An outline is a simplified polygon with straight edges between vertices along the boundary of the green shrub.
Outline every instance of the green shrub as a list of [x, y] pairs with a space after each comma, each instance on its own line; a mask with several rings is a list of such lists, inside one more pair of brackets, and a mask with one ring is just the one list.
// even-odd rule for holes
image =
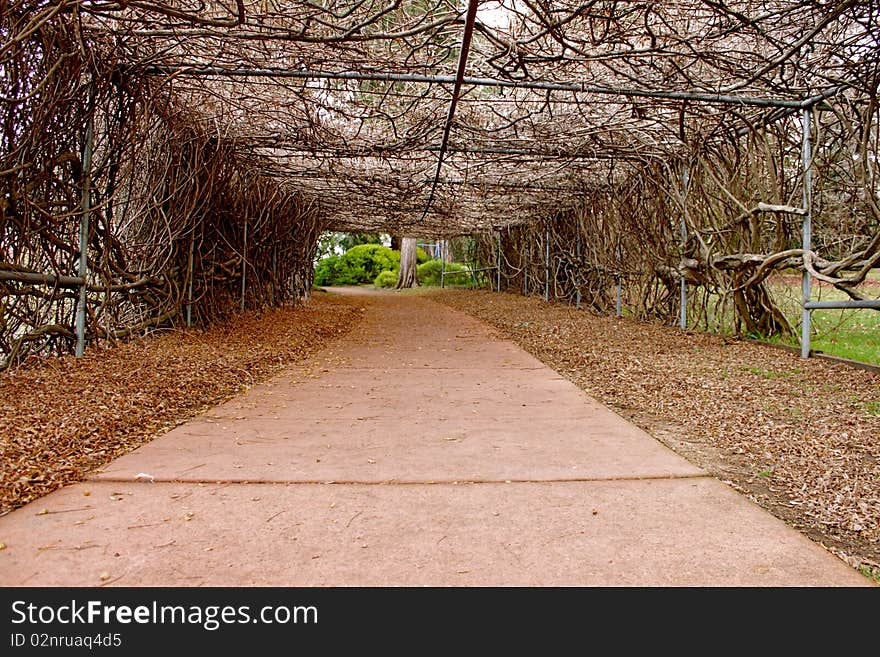
[[[437, 260], [431, 260], [417, 267], [418, 280], [421, 285], [428, 286], [439, 286], [441, 282], [441, 273], [442, 263], [438, 258]], [[464, 285], [472, 282], [470, 277], [465, 275], [457, 274], [446, 279], [446, 284], [453, 285]], [[467, 266], [456, 263], [446, 263], [445, 267], [447, 275], [451, 272], [466, 272], [470, 270]]]
[[417, 247], [416, 254], [417, 264], [422, 264], [427, 262], [431, 260], [431, 256], [423, 249], [421, 247]]
[[398, 270], [384, 270], [376, 277], [373, 284], [378, 288], [392, 288], [396, 286], [399, 275]]
[[393, 270], [399, 268], [400, 258], [400, 253], [380, 244], [364, 244], [352, 247], [342, 257], [353, 271], [357, 273], [360, 282], [368, 283], [373, 281], [383, 270]]
[[339, 265], [342, 256], [332, 255], [323, 259], [318, 262], [315, 269], [314, 284], [319, 286], [335, 284], [335, 281], [340, 278]]
[[386, 270], [395, 270], [399, 268], [400, 253], [380, 244], [365, 244], [352, 247], [342, 256], [331, 256], [318, 262], [315, 271], [315, 285], [355, 285], [373, 282], [380, 273]]

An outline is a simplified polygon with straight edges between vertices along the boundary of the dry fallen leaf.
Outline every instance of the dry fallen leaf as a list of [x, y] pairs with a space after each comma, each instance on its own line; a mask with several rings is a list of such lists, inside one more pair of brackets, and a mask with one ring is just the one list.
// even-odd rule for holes
[[[801, 361], [797, 355], [737, 340], [699, 334], [685, 335], [659, 324], [599, 315], [512, 294], [453, 291], [430, 296], [485, 321], [500, 338], [511, 339], [603, 403], [650, 432], [684, 456], [778, 513], [777, 503], [796, 498], [801, 504], [783, 507], [790, 520], [827, 544], [859, 555], [865, 561], [880, 562], [880, 478], [876, 460], [880, 415], [867, 412], [869, 403], [880, 403], [878, 374], [817, 360]], [[126, 343], [72, 366], [72, 360], [49, 358], [0, 375], [0, 447], [6, 467], [0, 470], [0, 514], [74, 481], [176, 424], [224, 401], [241, 390], [242, 377], [261, 382], [286, 365], [307, 358], [328, 344], [337, 327], [348, 329], [363, 317], [345, 298], [320, 295], [307, 307], [243, 315], [224, 325], [194, 334], [174, 332]], [[404, 315], [382, 314], [382, 322], [409, 321]], [[274, 345], [276, 353], [251, 348], [256, 343]], [[773, 479], [745, 476], [772, 469]], [[66, 409], [47, 418], [44, 408]], [[360, 306], [378, 303], [360, 298]]]
[[[89, 473], [180, 423], [232, 397], [242, 389], [243, 375], [250, 382], [262, 382], [285, 367], [315, 354], [359, 323], [363, 317], [349, 299], [321, 295], [314, 298], [309, 305], [241, 315], [227, 322], [198, 332], [171, 332], [121, 343], [116, 347], [103, 349], [99, 356], [74, 362], [72, 358], [43, 358], [0, 374], [0, 449], [4, 466], [0, 471], [0, 515], [65, 485], [82, 479]], [[255, 342], [272, 348], [254, 352]]]

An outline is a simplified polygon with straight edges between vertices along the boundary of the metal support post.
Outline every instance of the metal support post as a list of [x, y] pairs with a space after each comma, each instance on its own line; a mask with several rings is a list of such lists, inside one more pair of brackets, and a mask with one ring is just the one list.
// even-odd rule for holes
[[[681, 258], [684, 258], [687, 239], [686, 209], [688, 182], [688, 171], [686, 162], [683, 167], [682, 178], [682, 198], [681, 235]], [[682, 271], [680, 279], [680, 314], [679, 323], [681, 330], [686, 330], [687, 326], [687, 285]]]
[[445, 287], [445, 267], [447, 246], [446, 241], [442, 239], [440, 249], [441, 257], [440, 255], [441, 263], [441, 289]]
[[94, 82], [90, 85], [87, 109], [88, 113], [82, 161], [82, 178], [83, 184], [81, 204], [81, 212], [79, 236], [79, 252], [78, 275], [81, 281], [75, 319], [75, 358], [83, 357], [85, 344], [85, 329], [87, 294], [88, 254], [88, 245], [91, 204], [91, 165], [93, 152], [94, 130], [94, 109], [95, 91]]
[[497, 237], [496, 264], [496, 291], [499, 292], [501, 291], [501, 232], [499, 229]]
[[193, 285], [194, 253], [194, 247], [195, 237], [193, 230], [189, 247], [188, 262], [187, 295], [186, 314], [186, 326], [191, 328], [192, 324]]
[[243, 313], [245, 309], [246, 277], [247, 257], [248, 222], [246, 218], [244, 225], [243, 236], [242, 274], [241, 285], [241, 290], [240, 309]]
[[477, 274], [478, 268], [477, 264], [478, 258], [478, 244], [476, 240], [477, 239], [473, 239], [473, 252], [471, 262], [471, 267], [472, 281], [475, 288], [479, 286], [479, 282], [477, 278]]
[[[616, 276], [616, 293], [615, 314], [618, 318], [622, 316], [622, 276], [619, 272]], [[618, 238], [616, 248], [617, 266], [619, 270], [623, 265], [622, 258], [622, 248], [619, 236]]]
[[812, 108], [804, 108], [803, 113], [802, 130], [803, 204], [805, 212], [802, 227], [802, 241], [804, 270], [802, 274], [802, 321], [801, 358], [809, 358], [811, 349], [811, 311], [807, 306], [811, 299], [811, 276], [807, 268], [808, 259], [811, 248], [811, 234], [812, 230], [811, 217], [812, 190], [811, 185], [811, 142], [810, 137]]
[[578, 221], [576, 228], [576, 246], [577, 266], [575, 283], [576, 281], [576, 292], [575, 296], [576, 300], [576, 308], [580, 310], [581, 304], [580, 273], [581, 238], [581, 230], [580, 221]]
[[548, 228], [545, 232], [545, 286], [544, 297], [545, 303], [549, 301], [550, 268], [550, 232]]

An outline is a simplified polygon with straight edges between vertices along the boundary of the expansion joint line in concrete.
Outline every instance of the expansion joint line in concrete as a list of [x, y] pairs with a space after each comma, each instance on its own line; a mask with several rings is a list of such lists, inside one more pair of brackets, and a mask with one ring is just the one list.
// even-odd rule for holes
[[486, 485], [509, 484], [550, 484], [608, 482], [623, 482], [712, 478], [708, 473], [679, 474], [634, 476], [550, 478], [542, 479], [445, 479], [423, 480], [279, 480], [253, 479], [195, 479], [157, 478], [151, 480], [108, 477], [89, 479], [94, 483], [134, 483], [146, 485], [166, 484], [185, 485], [276, 485], [293, 486], [297, 485], [314, 486], [318, 485], [357, 486], [420, 486], [443, 485]]

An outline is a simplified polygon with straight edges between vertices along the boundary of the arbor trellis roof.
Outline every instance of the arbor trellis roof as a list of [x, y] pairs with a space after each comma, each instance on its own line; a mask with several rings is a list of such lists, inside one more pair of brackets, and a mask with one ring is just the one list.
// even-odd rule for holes
[[[238, 308], [277, 305], [308, 294], [317, 235], [323, 230], [356, 230], [439, 237], [482, 233], [512, 287], [554, 289], [554, 296], [608, 308], [608, 287], [623, 277], [631, 286], [635, 314], [671, 318], [680, 279], [702, 294], [704, 322], [710, 328], [709, 298], [720, 299], [719, 317], [734, 311], [750, 333], [791, 330], [762, 287], [765, 277], [780, 267], [804, 266], [856, 299], [865, 297], [856, 288], [880, 261], [880, 208], [878, 197], [878, 2], [866, 1], [681, 0], [646, 2], [511, 0], [54, 0], [0, 0], [0, 284], [2, 368], [30, 353], [70, 348], [75, 307], [88, 337], [113, 339], [169, 323], [215, 320]], [[808, 204], [802, 203], [801, 112], [824, 109], [811, 126], [818, 146], [810, 168], [823, 185]], [[817, 210], [815, 245], [799, 245], [799, 206]], [[484, 232], [505, 228], [505, 243], [497, 243]]]
[[[423, 218], [451, 92], [467, 5], [445, 1], [274, 2], [82, 2], [79, 6], [86, 36], [109, 50], [128, 76], [150, 73], [209, 131], [262, 162], [271, 174], [317, 196], [335, 227], [437, 234], [462, 232], [521, 220], [537, 207], [576, 204], [584, 189], [639, 166], [640, 161], [682, 158], [730, 138], [732, 130], [766, 122], [778, 107], [791, 109], [858, 79], [855, 69], [869, 65], [876, 46], [872, 34], [873, 6], [861, 3], [723, 2], [484, 2], [478, 14], [462, 97], [454, 121], [437, 202]], [[525, 162], [517, 155], [534, 153], [535, 159]]]

